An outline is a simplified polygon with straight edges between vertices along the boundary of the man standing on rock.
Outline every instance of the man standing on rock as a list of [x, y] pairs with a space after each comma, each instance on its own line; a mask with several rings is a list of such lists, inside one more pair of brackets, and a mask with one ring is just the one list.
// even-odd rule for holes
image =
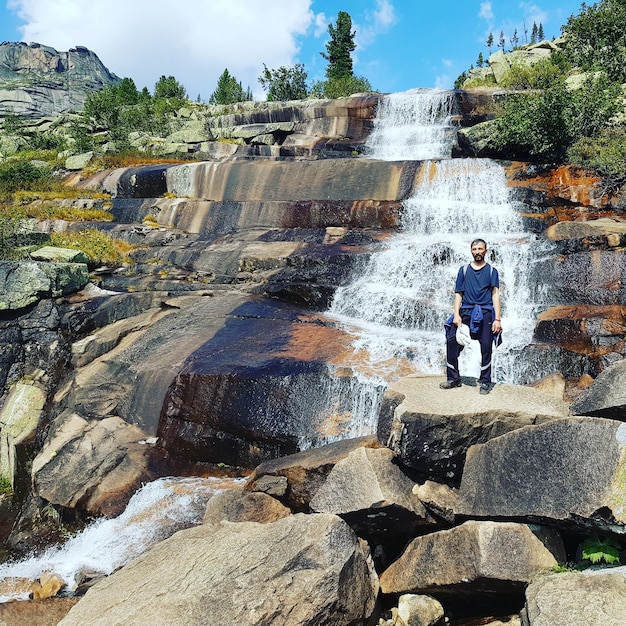
[[455, 288], [454, 313], [446, 323], [446, 367], [447, 380], [439, 385], [443, 389], [449, 389], [461, 386], [461, 377], [458, 368], [458, 358], [464, 347], [468, 342], [464, 325], [469, 328], [469, 338], [478, 339], [481, 347], [481, 367], [478, 381], [481, 394], [487, 394], [492, 390], [491, 373], [491, 365], [493, 342], [499, 343], [501, 329], [499, 283], [498, 271], [485, 261], [488, 246], [483, 239], [476, 239], [471, 244], [471, 252], [474, 262], [460, 268], [457, 276]]

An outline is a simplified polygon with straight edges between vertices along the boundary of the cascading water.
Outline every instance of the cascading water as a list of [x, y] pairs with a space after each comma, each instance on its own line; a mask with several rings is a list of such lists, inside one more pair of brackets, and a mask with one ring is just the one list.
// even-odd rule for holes
[[[69, 590], [74, 590], [82, 572], [91, 575], [107, 575], [124, 565], [156, 543], [165, 539], [178, 530], [201, 523], [208, 500], [213, 494], [238, 484], [242, 479], [204, 478], [162, 478], [146, 485], [133, 496], [124, 512], [118, 518], [98, 520], [70, 539], [63, 545], [50, 548], [42, 553], [23, 560], [0, 564], [0, 581], [22, 578], [36, 580], [44, 573], [55, 573], [61, 577]], [[0, 603], [12, 600], [28, 599], [27, 595], [19, 592], [12, 594], [6, 593], [0, 596]]]
[[[416, 90], [384, 97], [371, 139], [369, 157], [387, 160], [425, 159], [421, 184], [414, 195], [404, 203], [400, 234], [390, 239], [383, 251], [374, 254], [352, 283], [337, 290], [329, 315], [358, 335], [354, 347], [368, 355], [373, 369], [380, 363], [379, 372], [383, 378], [393, 372], [385, 371], [385, 365], [403, 359], [411, 363], [416, 373], [444, 374], [444, 344], [443, 323], [452, 311], [454, 281], [459, 268], [470, 261], [470, 242], [477, 237], [485, 238], [490, 250], [489, 261], [499, 270], [503, 300], [503, 344], [494, 354], [494, 375], [497, 382], [518, 382], [524, 368], [519, 358], [520, 350], [530, 342], [537, 308], [532, 302], [526, 279], [536, 244], [532, 236], [523, 231], [522, 223], [510, 199], [503, 168], [497, 162], [486, 159], [450, 159], [455, 134], [452, 124], [454, 109], [454, 92]], [[479, 370], [478, 341], [475, 346], [465, 350], [460, 361], [462, 375], [478, 376]]]

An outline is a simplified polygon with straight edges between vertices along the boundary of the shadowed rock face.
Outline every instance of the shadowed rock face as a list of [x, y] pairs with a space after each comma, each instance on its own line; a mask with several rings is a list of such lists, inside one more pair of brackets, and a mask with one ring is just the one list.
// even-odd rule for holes
[[294, 307], [269, 301], [250, 301], [233, 311], [223, 327], [208, 341], [189, 356], [167, 392], [160, 418], [158, 432], [162, 445], [181, 458], [191, 461], [220, 462], [252, 468], [262, 461], [298, 451], [300, 439], [311, 441], [323, 437], [335, 414], [341, 415], [342, 406], [327, 407], [318, 405], [332, 376], [327, 366], [349, 349], [349, 336]]

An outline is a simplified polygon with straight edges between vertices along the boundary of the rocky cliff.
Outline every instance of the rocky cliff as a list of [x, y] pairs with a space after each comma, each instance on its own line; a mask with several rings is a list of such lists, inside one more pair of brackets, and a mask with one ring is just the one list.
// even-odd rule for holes
[[105, 67], [95, 53], [82, 46], [78, 46], [66, 52], [59, 52], [53, 48], [35, 43], [28, 44], [21, 42], [2, 42], [0, 46], [0, 118], [8, 112], [29, 118], [37, 118], [47, 116], [57, 116], [62, 113], [81, 110], [88, 94], [102, 89], [107, 85], [116, 83], [119, 79]]

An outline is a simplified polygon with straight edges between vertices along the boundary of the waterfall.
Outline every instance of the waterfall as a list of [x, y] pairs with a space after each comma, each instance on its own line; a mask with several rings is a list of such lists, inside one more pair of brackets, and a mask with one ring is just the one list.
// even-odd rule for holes
[[[181, 529], [201, 523], [208, 500], [217, 492], [234, 486], [243, 479], [203, 478], [170, 478], [157, 480], [144, 486], [134, 494], [125, 510], [119, 517], [111, 519], [102, 518], [96, 521], [62, 545], [52, 547], [41, 553], [19, 561], [3, 563], [0, 567], [0, 580], [20, 578], [36, 580], [45, 572], [58, 574], [64, 581], [69, 590], [75, 589], [82, 574], [95, 575], [108, 575], [144, 552], [153, 545], [165, 539]], [[0, 602], [28, 598], [18, 594], [0, 596]]]
[[[328, 314], [356, 335], [355, 350], [366, 353], [373, 368], [380, 364], [382, 377], [388, 364], [402, 360], [410, 363], [417, 374], [444, 374], [444, 322], [452, 312], [455, 280], [459, 267], [471, 261], [470, 242], [477, 237], [485, 239], [489, 248], [488, 261], [499, 270], [503, 305], [502, 321], [504, 342], [494, 353], [494, 381], [519, 383], [524, 367], [519, 358], [520, 351], [531, 341], [537, 308], [532, 302], [528, 283], [529, 267], [537, 256], [538, 245], [533, 236], [523, 230], [522, 222], [509, 195], [504, 171], [501, 165], [489, 159], [452, 159], [454, 102], [453, 92], [416, 90], [388, 96], [383, 99], [368, 148], [370, 157], [387, 160], [426, 159], [420, 184], [413, 196], [404, 203], [400, 234], [389, 239], [384, 248], [373, 255], [350, 284], [338, 288]], [[461, 355], [460, 366], [462, 375], [479, 376], [479, 349], [477, 341]]]

